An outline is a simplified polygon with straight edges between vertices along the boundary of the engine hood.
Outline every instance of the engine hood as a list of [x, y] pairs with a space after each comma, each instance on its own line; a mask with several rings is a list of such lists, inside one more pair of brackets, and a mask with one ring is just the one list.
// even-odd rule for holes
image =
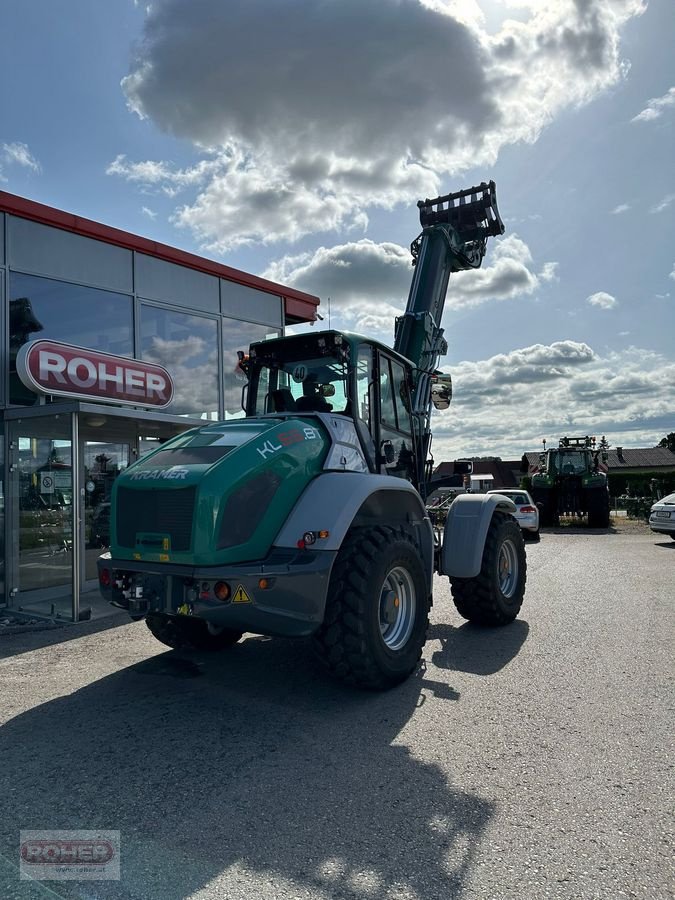
[[309, 482], [321, 472], [331, 441], [318, 420], [267, 417], [215, 423], [186, 432], [139, 459], [118, 477], [113, 488], [111, 511], [111, 551], [116, 558], [202, 565], [215, 565], [264, 559], [284, 521]]

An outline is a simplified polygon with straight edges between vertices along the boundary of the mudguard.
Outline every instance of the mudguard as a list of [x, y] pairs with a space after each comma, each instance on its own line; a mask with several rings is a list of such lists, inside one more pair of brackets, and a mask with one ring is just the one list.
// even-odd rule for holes
[[482, 495], [460, 494], [451, 505], [445, 527], [441, 558], [441, 573], [450, 577], [467, 578], [474, 578], [480, 573], [486, 536], [494, 510], [498, 509], [513, 513], [517, 510], [515, 504], [505, 496], [496, 494]]
[[352, 525], [379, 524], [389, 525], [407, 524], [415, 531], [421, 547], [424, 565], [430, 588], [433, 574], [433, 530], [420, 495], [409, 481], [392, 476], [353, 472], [325, 472], [310, 483], [294, 507], [274, 542], [274, 547], [295, 548], [305, 532], [328, 531], [328, 538], [318, 538], [313, 547], [318, 550], [339, 550], [346, 535]]

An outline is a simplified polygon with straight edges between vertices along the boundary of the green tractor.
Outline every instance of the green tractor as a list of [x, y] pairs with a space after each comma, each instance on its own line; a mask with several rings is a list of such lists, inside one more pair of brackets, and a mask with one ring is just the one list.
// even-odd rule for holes
[[247, 380], [243, 396], [243, 417], [190, 429], [134, 463], [115, 481], [111, 506], [111, 549], [97, 561], [102, 595], [146, 623], [153, 635], [169, 647], [204, 650], [231, 647], [245, 632], [311, 638], [318, 656], [330, 671], [350, 683], [370, 689], [385, 689], [407, 678], [416, 668], [426, 639], [434, 571], [448, 577], [456, 607], [464, 618], [485, 625], [505, 625], [517, 617], [524, 595], [526, 568], [524, 545], [511, 500], [495, 495], [459, 495], [441, 529], [433, 527], [425, 505], [433, 468], [430, 421], [432, 408], [446, 409], [451, 399], [451, 379], [436, 368], [447, 347], [440, 324], [450, 273], [480, 266], [489, 236], [504, 233], [496, 205], [494, 182], [419, 203], [422, 232], [412, 246], [414, 272], [406, 312], [396, 321], [394, 349], [367, 337], [328, 330], [254, 343], [239, 361]]
[[540, 455], [538, 467], [531, 477], [531, 496], [540, 509], [540, 521], [543, 526], [558, 525], [560, 516], [571, 516], [580, 519], [585, 518], [590, 528], [608, 528], [610, 518], [610, 509], [606, 467], [608, 445], [604, 438], [597, 445], [594, 437], [566, 437], [560, 438], [558, 448], [546, 450]]

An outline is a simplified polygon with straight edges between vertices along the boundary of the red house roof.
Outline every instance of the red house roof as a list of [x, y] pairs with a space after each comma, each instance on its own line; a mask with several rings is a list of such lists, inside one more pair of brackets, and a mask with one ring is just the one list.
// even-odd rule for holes
[[196, 255], [128, 232], [68, 213], [10, 193], [0, 191], [0, 211], [109, 243], [230, 280], [252, 288], [274, 294], [283, 298], [286, 320], [314, 322], [317, 318], [316, 311], [320, 301], [318, 297], [244, 272], [220, 263]]

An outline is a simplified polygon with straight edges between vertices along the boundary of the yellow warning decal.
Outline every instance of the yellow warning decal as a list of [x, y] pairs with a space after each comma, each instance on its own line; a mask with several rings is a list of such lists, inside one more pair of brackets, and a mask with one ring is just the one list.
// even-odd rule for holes
[[232, 602], [235, 603], [251, 603], [252, 599], [247, 592], [243, 586], [244, 585], [239, 584], [234, 594]]
[[168, 538], [164, 538], [163, 541], [163, 550], [168, 551], [170, 548], [170, 542]]
[[141, 558], [142, 558], [140, 553], [133, 553], [133, 558], [136, 560], [141, 560]]
[[168, 554], [160, 553], [159, 556], [159, 561], [162, 562], [168, 562], [170, 561], [170, 557]]

